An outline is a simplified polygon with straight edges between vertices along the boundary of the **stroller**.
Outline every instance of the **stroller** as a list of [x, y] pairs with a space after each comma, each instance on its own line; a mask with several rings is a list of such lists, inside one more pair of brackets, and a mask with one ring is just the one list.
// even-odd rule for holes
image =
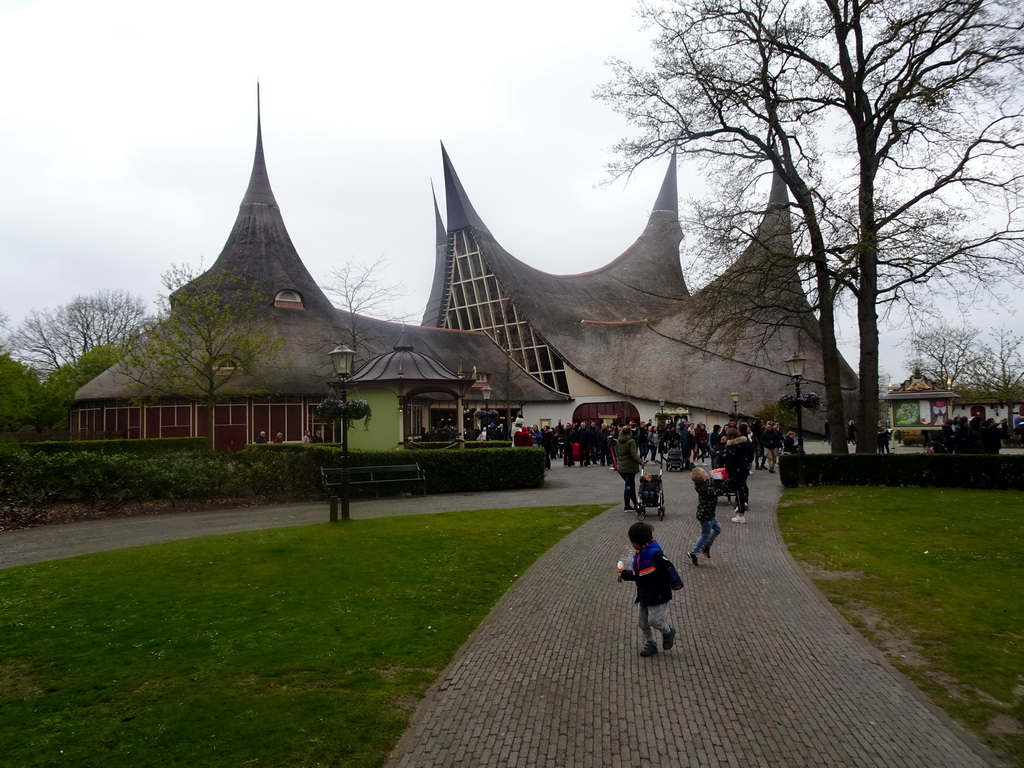
[[661, 469], [659, 468], [656, 474], [648, 472], [642, 475], [638, 491], [637, 510], [637, 519], [645, 520], [647, 508], [657, 508], [659, 520], [663, 520], [665, 514], [663, 486]]
[[684, 466], [682, 450], [677, 447], [668, 450], [665, 466], [668, 471], [682, 471]]
[[711, 474], [712, 483], [718, 497], [720, 498], [724, 497], [727, 501], [732, 502], [734, 492], [726, 470], [722, 468], [711, 469], [710, 476]]

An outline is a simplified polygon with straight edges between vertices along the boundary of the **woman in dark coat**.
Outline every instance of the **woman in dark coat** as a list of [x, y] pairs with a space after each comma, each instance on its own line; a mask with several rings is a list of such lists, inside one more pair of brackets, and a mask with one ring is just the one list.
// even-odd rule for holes
[[732, 521], [738, 523], [746, 523], [745, 515], [748, 510], [749, 490], [747, 484], [751, 464], [754, 458], [752, 443], [735, 428], [729, 428], [725, 434], [725, 467], [730, 484], [737, 494], [737, 506]]
[[636, 476], [643, 463], [640, 458], [636, 442], [631, 433], [631, 429], [627, 426], [620, 429], [616, 444], [616, 468], [624, 482], [624, 507], [626, 511], [633, 509], [639, 510], [636, 493]]

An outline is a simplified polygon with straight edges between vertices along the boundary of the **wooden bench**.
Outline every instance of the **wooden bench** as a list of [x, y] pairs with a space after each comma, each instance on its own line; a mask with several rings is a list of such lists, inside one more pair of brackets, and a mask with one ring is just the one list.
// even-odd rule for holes
[[[420, 486], [421, 493], [425, 496], [425, 474], [418, 464], [402, 465], [364, 466], [352, 467], [347, 470], [349, 477], [348, 482], [350, 486], [370, 485], [374, 487], [375, 497], [379, 498], [380, 485], [396, 483], [416, 484]], [[342, 473], [346, 470], [336, 467], [321, 467], [323, 485], [330, 491], [342, 485]]]

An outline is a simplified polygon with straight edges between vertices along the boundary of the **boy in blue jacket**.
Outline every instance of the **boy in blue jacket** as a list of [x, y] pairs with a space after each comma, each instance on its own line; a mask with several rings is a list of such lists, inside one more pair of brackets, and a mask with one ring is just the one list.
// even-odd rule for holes
[[668, 651], [674, 644], [676, 630], [667, 622], [667, 609], [673, 590], [683, 589], [683, 582], [671, 561], [666, 556], [654, 538], [651, 526], [643, 522], [635, 522], [628, 530], [629, 541], [636, 551], [632, 560], [632, 569], [624, 569], [619, 572], [623, 580], [636, 582], [637, 623], [646, 641], [639, 656], [647, 657], [658, 653], [658, 647], [652, 630], [658, 630], [662, 636], [662, 647]]

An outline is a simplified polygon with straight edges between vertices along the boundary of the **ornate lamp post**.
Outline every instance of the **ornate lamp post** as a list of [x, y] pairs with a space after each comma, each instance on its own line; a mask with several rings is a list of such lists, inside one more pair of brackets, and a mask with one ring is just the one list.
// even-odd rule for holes
[[733, 419], [735, 422], [738, 418], [738, 404], [740, 397], [737, 392], [733, 392], [729, 395], [733, 404]]
[[[342, 459], [341, 486], [342, 520], [350, 519], [349, 510], [350, 496], [349, 473], [348, 436], [347, 383], [352, 374], [355, 351], [344, 345], [339, 345], [329, 354], [336, 374], [336, 379], [329, 382], [330, 387], [340, 394], [340, 399], [343, 407], [342, 424]], [[330, 508], [330, 522], [338, 522], [337, 506], [333, 498]]]
[[804, 445], [802, 427], [802, 408], [800, 384], [803, 376], [806, 359], [795, 354], [785, 361], [790, 376], [793, 380], [796, 392], [797, 438], [798, 482], [800, 486], [806, 486], [803, 461], [804, 453]]
[[[485, 414], [489, 409], [489, 402], [493, 389], [490, 385], [486, 385], [481, 388], [481, 392], [484, 402], [484, 408]], [[487, 439], [490, 440], [491, 436], [489, 429], [487, 432]], [[486, 430], [489, 425], [485, 425], [482, 427]]]

